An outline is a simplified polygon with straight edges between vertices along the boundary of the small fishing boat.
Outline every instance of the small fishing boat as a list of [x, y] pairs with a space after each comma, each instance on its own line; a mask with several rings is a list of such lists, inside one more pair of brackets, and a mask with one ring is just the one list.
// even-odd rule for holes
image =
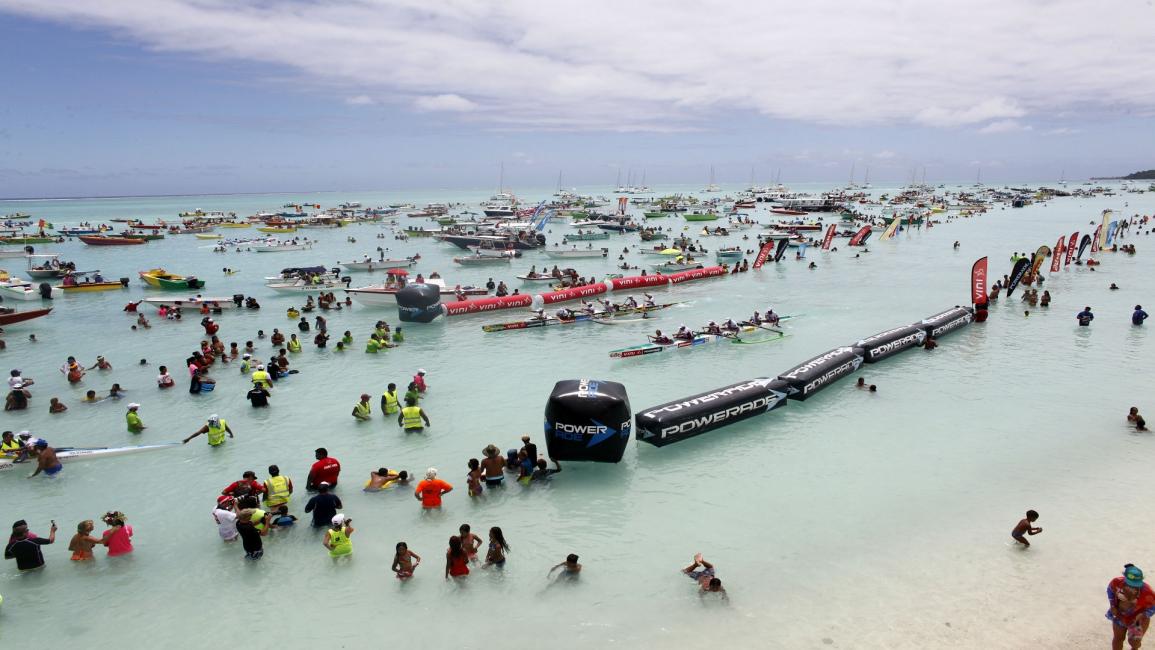
[[555, 281], [560, 279], [548, 274], [544, 274], [536, 273], [532, 274], [526, 273], [527, 274], [516, 275], [517, 278], [525, 282], [546, 282]]
[[168, 273], [162, 268], [158, 268], [139, 272], [140, 277], [147, 285], [157, 288], [169, 290], [193, 290], [202, 288], [206, 285], [203, 281], [191, 276], [184, 276]]
[[147, 241], [161, 240], [165, 238], [165, 234], [162, 232], [148, 232], [146, 233], [130, 232], [125, 231], [118, 234], [117, 236], [125, 238], [142, 240]]
[[342, 283], [330, 280], [323, 280], [319, 282], [314, 282], [302, 279], [292, 282], [268, 284], [266, 286], [271, 289], [280, 293], [319, 293], [333, 291], [347, 287]]
[[127, 237], [98, 235], [78, 236], [81, 241], [87, 245], [96, 246], [111, 246], [140, 245], [145, 244], [147, 240]]
[[285, 242], [273, 241], [266, 241], [266, 242], [252, 245], [251, 249], [256, 252], [263, 253], [296, 251], [305, 250], [310, 247], [310, 244], [304, 243]]
[[588, 241], [609, 239], [610, 233], [606, 231], [594, 232], [588, 232], [580, 230], [576, 233], [564, 235], [564, 239], [570, 241]]
[[43, 244], [64, 241], [63, 237], [59, 238], [44, 236], [13, 236], [11, 237], [4, 237], [0, 238], [0, 243], [7, 244], [18, 244], [22, 245], [31, 244]]
[[212, 240], [221, 239], [222, 235], [218, 233], [195, 233], [195, 238], [203, 240]]
[[[66, 294], [119, 290], [128, 288], [128, 278], [123, 278], [118, 281], [104, 281], [97, 270], [90, 272], [78, 272], [70, 273], [63, 278], [61, 284], [54, 286]], [[82, 282], [75, 280], [79, 276], [85, 276], [86, 280]]]
[[131, 229], [150, 230], [162, 230], [167, 228], [167, 224], [159, 223], [161, 224], [147, 224], [137, 221], [129, 221], [127, 226]]
[[581, 249], [574, 248], [566, 250], [545, 250], [547, 257], [564, 259], [569, 258], [596, 258], [600, 257], [605, 258], [608, 254], [608, 248], [597, 248]]
[[58, 233], [65, 236], [72, 236], [98, 234], [103, 231], [96, 227], [66, 227], [57, 229]]
[[780, 207], [772, 207], [769, 211], [774, 214], [794, 216], [805, 216], [809, 213], [803, 211]]
[[32, 301], [44, 299], [50, 299], [61, 296], [62, 292], [57, 288], [47, 285], [47, 297], [42, 294], [40, 287], [29, 282], [15, 279], [4, 282], [0, 282], [0, 297], [11, 300]]
[[294, 226], [266, 226], [257, 228], [258, 231], [265, 233], [275, 234], [290, 233], [296, 232], [297, 228]]
[[643, 212], [643, 216], [647, 219], [664, 218], [670, 217], [672, 213], [660, 211], [654, 212], [646, 211], [648, 212]]
[[715, 213], [686, 213], [682, 215], [685, 220], [693, 222], [708, 221], [715, 221], [719, 219], [719, 215]]
[[0, 308], [0, 326], [8, 326], [42, 317], [48, 315], [52, 310], [52, 308], [46, 308], [19, 312], [8, 308]]
[[215, 225], [224, 228], [229, 228], [236, 229], [245, 228], [249, 228], [253, 225], [251, 223], [243, 222], [222, 222]]
[[398, 259], [368, 260], [357, 262], [344, 263], [338, 262], [339, 265], [350, 271], [366, 271], [371, 272], [377, 270], [383, 270], [410, 267], [416, 264], [417, 260], [412, 258]]

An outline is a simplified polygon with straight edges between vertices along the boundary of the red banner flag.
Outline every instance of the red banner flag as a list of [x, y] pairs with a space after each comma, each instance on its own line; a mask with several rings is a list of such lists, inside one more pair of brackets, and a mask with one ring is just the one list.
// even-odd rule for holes
[[1091, 254], [1098, 252], [1099, 248], [1099, 241], [1100, 233], [1103, 227], [1102, 225], [1099, 225], [1094, 232], [1091, 243]]
[[828, 228], [823, 240], [822, 246], [822, 250], [829, 250], [831, 246], [836, 230], [836, 224], [831, 224]]
[[1066, 240], [1066, 236], [1060, 236], [1053, 252], [1050, 272], [1054, 273], [1059, 271], [1064, 254], [1064, 245]]
[[754, 269], [760, 269], [764, 264], [773, 249], [776, 241], [770, 238], [760, 249], [753, 266]]
[[1079, 232], [1076, 231], [1071, 237], [1067, 245], [1066, 253], [1064, 263], [1064, 267], [1070, 264], [1075, 252], [1079, 239]]
[[972, 303], [976, 305], [985, 305], [988, 301], [988, 284], [987, 280], [988, 272], [988, 257], [983, 257], [975, 262], [972, 268], [971, 279]]

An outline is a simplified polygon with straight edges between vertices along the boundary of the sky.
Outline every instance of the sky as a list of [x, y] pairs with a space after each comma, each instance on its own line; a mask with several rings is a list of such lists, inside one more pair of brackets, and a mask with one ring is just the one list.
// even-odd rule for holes
[[740, 2], [713, 0], [440, 0], [0, 0], [0, 198], [287, 191], [496, 187], [503, 167], [506, 187], [594, 186], [645, 175], [648, 185], [707, 183], [712, 167], [718, 183], [844, 181], [869, 171], [871, 182], [969, 181], [1038, 183], [1155, 168], [1155, 41], [1147, 33], [1155, 15], [1152, 1], [1007, 0]]

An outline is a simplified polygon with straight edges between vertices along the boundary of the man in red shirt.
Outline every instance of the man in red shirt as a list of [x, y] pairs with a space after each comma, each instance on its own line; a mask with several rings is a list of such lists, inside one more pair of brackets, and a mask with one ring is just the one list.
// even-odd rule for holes
[[421, 500], [423, 508], [440, 508], [443, 495], [452, 491], [454, 486], [442, 480], [437, 478], [437, 470], [434, 468], [429, 468], [426, 473], [425, 479], [418, 484], [415, 491], [415, 498]]
[[257, 479], [254, 471], [245, 471], [241, 480], [235, 481], [227, 486], [221, 494], [225, 496], [230, 496], [238, 499], [245, 496], [258, 496], [264, 492], [264, 486]]
[[334, 458], [329, 458], [326, 448], [316, 448], [315, 453], [316, 462], [312, 466], [308, 475], [306, 489], [315, 491], [321, 482], [326, 482], [332, 487], [336, 488], [341, 467], [339, 461]]

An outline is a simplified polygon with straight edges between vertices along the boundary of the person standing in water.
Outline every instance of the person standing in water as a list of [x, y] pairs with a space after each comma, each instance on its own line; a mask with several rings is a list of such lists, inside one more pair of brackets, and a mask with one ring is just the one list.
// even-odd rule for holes
[[1083, 311], [1079, 312], [1076, 316], [1079, 326], [1089, 326], [1094, 317], [1090, 306], [1086, 306]]
[[1141, 305], [1135, 305], [1131, 320], [1133, 325], [1139, 326], [1143, 325], [1144, 321], [1148, 318], [1148, 314], [1142, 309]]
[[140, 405], [136, 403], [129, 403], [126, 415], [126, 422], [127, 430], [131, 433], [141, 433], [146, 427], [141, 420], [138, 412]]
[[483, 567], [495, 566], [498, 568], [503, 568], [506, 561], [506, 556], [510, 551], [510, 547], [506, 542], [501, 528], [496, 526], [490, 528], [489, 535], [489, 544], [485, 561]]
[[57, 527], [53, 520], [51, 525], [49, 538], [42, 538], [30, 533], [26, 521], [18, 520], [12, 525], [12, 534], [5, 548], [4, 559], [15, 559], [18, 571], [27, 571], [42, 568], [45, 563], [41, 546], [54, 543]]
[[350, 538], [354, 531], [351, 525], [352, 520], [343, 514], [335, 514], [331, 520], [331, 527], [327, 530], [322, 543], [329, 552], [330, 557], [335, 558], [351, 555], [353, 550]]
[[452, 491], [453, 486], [437, 477], [437, 468], [429, 468], [426, 473], [423, 481], [419, 482], [416, 487], [414, 495], [416, 499], [420, 500], [424, 509], [440, 508], [442, 504], [442, 496]]
[[448, 544], [448, 549], [446, 555], [445, 579], [466, 577], [469, 573], [468, 562], [468, 555], [459, 536], [450, 536]]
[[42, 472], [48, 476], [54, 476], [62, 470], [62, 465], [57, 457], [55, 449], [51, 448], [45, 440], [41, 439], [36, 441], [33, 449], [34, 453], [37, 457], [37, 469], [26, 478], [33, 478]]
[[353, 406], [352, 416], [359, 421], [368, 421], [372, 419], [371, 415], [370, 394], [361, 394], [359, 402]]
[[400, 401], [397, 392], [397, 387], [395, 383], [389, 383], [387, 389], [382, 395], [380, 401], [380, 406], [383, 413], [386, 417], [399, 413], [400, 409]]
[[206, 433], [209, 446], [216, 447], [223, 445], [226, 440], [226, 433], [229, 438], [235, 437], [226, 420], [221, 419], [218, 414], [212, 414], [208, 419], [206, 424], [182, 441], [182, 444], [186, 444], [194, 438]]
[[1041, 533], [1043, 529], [1031, 525], [1038, 519], [1039, 515], [1035, 510], [1028, 510], [1024, 518], [1018, 522], [1012, 532], [1012, 538], [1019, 544], [1028, 549], [1032, 545], [1023, 535], [1035, 535]]
[[396, 544], [395, 556], [391, 568], [398, 579], [403, 580], [411, 578], [416, 567], [420, 564], [421, 560], [420, 556], [408, 549], [407, 543], [403, 541]]

